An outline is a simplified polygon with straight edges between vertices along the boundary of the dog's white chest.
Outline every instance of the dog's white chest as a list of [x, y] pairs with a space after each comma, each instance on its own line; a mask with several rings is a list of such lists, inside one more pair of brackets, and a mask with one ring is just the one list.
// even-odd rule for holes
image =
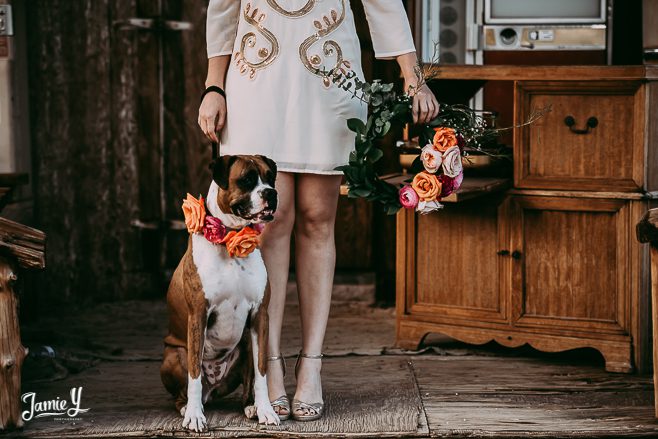
[[249, 313], [257, 308], [262, 301], [267, 280], [266, 269], [259, 250], [255, 251], [245, 258], [231, 258], [227, 253], [224, 247], [215, 245], [209, 242], [201, 235], [192, 235], [192, 254], [208, 305], [208, 317], [209, 327], [206, 332], [204, 352], [204, 358], [215, 358], [228, 352], [236, 346], [242, 335]]

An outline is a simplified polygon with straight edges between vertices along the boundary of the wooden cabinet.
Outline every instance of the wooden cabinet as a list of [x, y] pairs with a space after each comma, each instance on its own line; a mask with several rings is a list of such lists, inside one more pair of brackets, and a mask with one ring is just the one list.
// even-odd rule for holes
[[[534, 108], [551, 105], [553, 110], [535, 125], [517, 128], [514, 139], [515, 185], [509, 190], [447, 205], [441, 212], [423, 216], [405, 210], [397, 218], [397, 342], [400, 347], [415, 348], [429, 332], [438, 332], [469, 343], [480, 344], [494, 340], [510, 348], [528, 344], [540, 350], [553, 352], [585, 347], [597, 349], [604, 356], [607, 370], [619, 372], [648, 369], [650, 348], [648, 294], [649, 276], [647, 250], [635, 241], [634, 226], [658, 195], [651, 183], [658, 164], [654, 160], [658, 148], [657, 121], [650, 119], [656, 105], [651, 97], [657, 97], [653, 76], [621, 78], [618, 72], [606, 81], [606, 67], [595, 67], [589, 74], [598, 80], [586, 81], [566, 68], [546, 72], [544, 79], [538, 69], [519, 69], [517, 75], [528, 77], [515, 82], [517, 124]], [[573, 117], [579, 130], [589, 117], [596, 117], [599, 123], [585, 134], [574, 132], [563, 122], [568, 115]]]
[[516, 82], [516, 121], [523, 121], [535, 110], [550, 107], [551, 111], [535, 123], [517, 128], [515, 143], [516, 187], [523, 188], [563, 189], [603, 191], [635, 191], [643, 188], [645, 163], [644, 151], [645, 113], [645, 89], [639, 81], [522, 81]]

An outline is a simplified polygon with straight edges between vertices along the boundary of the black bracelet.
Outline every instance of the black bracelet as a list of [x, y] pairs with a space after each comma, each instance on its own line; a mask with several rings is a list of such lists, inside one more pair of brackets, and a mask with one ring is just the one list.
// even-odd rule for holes
[[226, 94], [224, 90], [220, 87], [215, 85], [213, 85], [206, 88], [201, 97], [201, 101], [203, 101], [204, 97], [209, 93], [214, 92], [219, 94], [225, 98], [226, 98]]

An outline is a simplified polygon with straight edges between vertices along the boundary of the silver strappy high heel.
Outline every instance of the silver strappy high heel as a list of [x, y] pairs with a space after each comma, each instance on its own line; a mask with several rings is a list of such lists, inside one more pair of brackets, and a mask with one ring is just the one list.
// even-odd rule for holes
[[[316, 420], [322, 417], [324, 409], [324, 402], [308, 403], [295, 399], [292, 400], [292, 418], [298, 421], [311, 421]], [[322, 359], [324, 354], [314, 355], [310, 355], [300, 352], [295, 365], [295, 377], [297, 377], [298, 368], [300, 364], [301, 358], [312, 359]]]
[[[291, 415], [291, 408], [290, 401], [287, 395], [285, 394], [269, 402], [279, 418], [281, 422], [289, 419]], [[268, 362], [271, 361], [281, 361], [283, 372], [284, 378], [286, 374], [286, 367], [285, 358], [281, 355], [278, 356], [272, 356], [267, 358]], [[288, 413], [281, 414], [281, 411], [285, 411]]]

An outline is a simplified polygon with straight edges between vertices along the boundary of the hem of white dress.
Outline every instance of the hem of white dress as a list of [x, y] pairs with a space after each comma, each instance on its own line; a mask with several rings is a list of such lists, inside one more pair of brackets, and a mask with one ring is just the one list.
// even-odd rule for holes
[[225, 56], [232, 55], [232, 50], [223, 50], [225, 51], [212, 52], [208, 52], [208, 59], [221, 56]]
[[391, 59], [391, 58], [406, 54], [415, 52], [417, 50], [414, 48], [411, 48], [402, 50], [398, 51], [390, 52], [379, 53], [375, 53], [375, 58], [378, 59]]
[[343, 171], [329, 170], [325, 170], [303, 169], [297, 168], [283, 167], [277, 166], [277, 172], [300, 173], [307, 174], [330, 175], [343, 175]]

